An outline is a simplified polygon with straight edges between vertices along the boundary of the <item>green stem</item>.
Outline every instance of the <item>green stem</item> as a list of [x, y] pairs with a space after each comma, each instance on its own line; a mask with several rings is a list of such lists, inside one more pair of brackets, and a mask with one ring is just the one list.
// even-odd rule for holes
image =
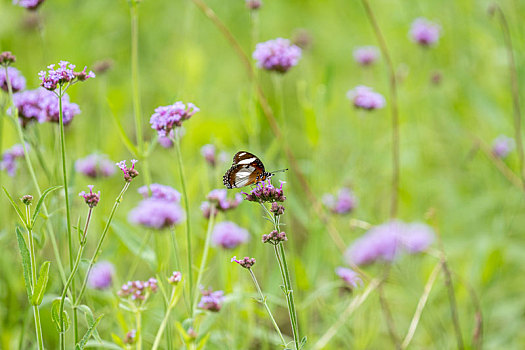
[[144, 152], [142, 128], [141, 107], [139, 89], [139, 74], [138, 51], [138, 19], [137, 2], [134, 0], [130, 0], [131, 33], [131, 64], [132, 86], [133, 107], [137, 141], [140, 154]]
[[250, 274], [258, 292], [261, 299], [259, 302], [263, 304], [271, 320], [273, 325], [279, 336], [281, 340], [283, 347], [286, 347], [286, 342], [284, 338], [278, 325], [275, 320], [267, 303], [267, 300], [262, 291], [254, 274], [250, 267], [248, 270]]
[[[205, 269], [207, 260], [210, 243], [211, 236], [211, 232], [214, 225], [215, 218], [216, 212], [215, 204], [211, 204], [210, 209], [210, 216], [208, 221], [208, 225], [206, 235], [204, 248], [200, 266], [197, 277], [196, 282], [196, 286], [198, 287], [200, 284], [204, 270]], [[194, 303], [192, 307], [192, 314], [193, 316], [197, 307], [198, 292], [198, 288], [195, 289]]]
[[135, 312], [136, 320], [136, 350], [142, 350], [142, 328], [141, 330], [142, 324], [142, 320], [140, 308]]
[[172, 293], [168, 302], [168, 306], [165, 315], [157, 332], [152, 349], [152, 350], [156, 350], [157, 349], [159, 345], [164, 331], [168, 322], [171, 311], [174, 307], [176, 304], [175, 300], [176, 296], [176, 287], [172, 288]]

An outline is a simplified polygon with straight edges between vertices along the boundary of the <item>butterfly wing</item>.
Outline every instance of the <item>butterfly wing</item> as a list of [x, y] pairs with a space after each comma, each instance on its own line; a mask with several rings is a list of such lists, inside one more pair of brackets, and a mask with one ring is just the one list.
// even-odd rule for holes
[[255, 183], [261, 180], [264, 180], [265, 169], [263, 164], [257, 156], [245, 151], [240, 151], [233, 157], [233, 165], [226, 173], [223, 178], [223, 183], [228, 189], [244, 187]]

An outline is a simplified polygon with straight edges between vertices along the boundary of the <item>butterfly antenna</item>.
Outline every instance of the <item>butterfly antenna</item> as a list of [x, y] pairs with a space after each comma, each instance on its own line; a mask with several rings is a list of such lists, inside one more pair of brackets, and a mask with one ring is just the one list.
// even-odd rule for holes
[[271, 172], [272, 175], [280, 172], [284, 172], [289, 170], [287, 167], [286, 169], [282, 169], [274, 171]]

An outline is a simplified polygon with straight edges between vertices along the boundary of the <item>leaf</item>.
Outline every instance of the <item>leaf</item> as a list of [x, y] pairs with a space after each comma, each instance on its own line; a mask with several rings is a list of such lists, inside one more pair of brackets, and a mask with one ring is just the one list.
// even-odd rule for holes
[[104, 315], [100, 315], [94, 322], [90, 324], [84, 336], [76, 346], [77, 349], [82, 350], [84, 349], [93, 332], [103, 316]]
[[[89, 325], [94, 323], [95, 321], [94, 316], [91, 309], [86, 305], [80, 305], [78, 308], [85, 314], [86, 322]], [[100, 343], [102, 343], [102, 340], [97, 330], [93, 328], [92, 336]]]
[[38, 279], [31, 299], [31, 304], [37, 306], [41, 304], [47, 285], [48, 281], [50, 264], [50, 261], [45, 261], [41, 266]]
[[62, 187], [63, 186], [55, 186], [49, 188], [44, 191], [38, 201], [33, 214], [31, 222], [31, 227], [33, 227], [35, 223], [37, 217], [40, 211], [45, 199], [47, 195], [56, 190]]
[[211, 334], [209, 331], [205, 336], [203, 336], [201, 340], [200, 339], [199, 343], [197, 347], [197, 350], [203, 350]]
[[305, 345], [307, 341], [307, 336], [304, 336], [301, 340], [299, 345], [299, 349], [302, 349]]
[[3, 187], [3, 189], [11, 204], [17, 213], [18, 216], [24, 225], [25, 226], [27, 227], [27, 223], [25, 217], [24, 219], [24, 215], [9, 193], [5, 187]]
[[136, 158], [139, 153], [137, 149], [126, 134], [124, 129], [120, 121], [115, 112], [114, 107], [110, 100], [108, 100], [108, 104], [111, 111], [111, 116], [112, 116], [120, 136], [123, 142], [130, 152], [131, 152]]
[[107, 341], [102, 341], [101, 343], [91, 340], [87, 342], [86, 347], [87, 348], [103, 349], [118, 350], [126, 349], [126, 347], [122, 342], [122, 345], [115, 343], [114, 343]]
[[126, 347], [124, 343], [121, 338], [116, 335], [117, 334], [111, 333], [111, 336], [114, 342], [122, 348], [125, 349]]
[[176, 321], [175, 324], [176, 327], [179, 332], [183, 338], [186, 344], [192, 340], [192, 338], [188, 335], [183, 326], [180, 322]]
[[32, 295], [30, 277], [30, 256], [29, 251], [26, 244], [21, 232], [17, 226], [16, 230], [16, 234], [19, 248], [22, 259], [23, 274], [26, 287], [26, 289], [28, 296], [29, 301], [32, 299]]
[[[60, 321], [59, 313], [60, 305], [60, 298], [58, 298], [54, 300], [52, 304], [51, 311], [52, 320], [57, 330], [57, 332], [62, 333], [62, 327]], [[63, 332], [66, 332], [68, 329], [70, 324], [70, 320], [68, 315], [66, 311], [64, 310], [63, 312], [64, 328]]]

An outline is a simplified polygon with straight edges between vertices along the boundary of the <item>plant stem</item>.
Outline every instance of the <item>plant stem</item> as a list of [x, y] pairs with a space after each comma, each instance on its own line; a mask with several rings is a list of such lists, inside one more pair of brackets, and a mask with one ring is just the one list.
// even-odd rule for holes
[[451, 315], [456, 336], [457, 346], [460, 350], [464, 349], [464, 345], [460, 326], [457, 309], [457, 305], [455, 297], [455, 293], [450, 271], [447, 264], [444, 252], [442, 249], [442, 255], [441, 260], [442, 268], [445, 278], [445, 284], [447, 288]]
[[272, 322], [272, 323], [280, 338], [283, 346], [286, 347], [286, 342], [278, 325], [275, 320], [267, 303], [267, 299], [264, 295], [253, 272], [251, 268], [247, 268], [250, 274], [258, 292], [261, 299], [258, 301], [263, 304]]
[[394, 321], [391, 314], [388, 302], [384, 294], [384, 285], [389, 276], [391, 265], [387, 262], [384, 268], [383, 277], [381, 281], [378, 286], [378, 292], [380, 301], [381, 309], [384, 315], [390, 337], [396, 349], [401, 349], [401, 346], [399, 338], [396, 333]]
[[210, 244], [211, 234], [214, 224], [216, 212], [215, 204], [211, 204], [210, 209], [210, 216], [208, 221], [208, 225], [206, 235], [202, 258], [196, 281], [196, 286], [195, 291], [194, 302], [192, 308], [192, 314], [193, 316], [197, 307], [198, 291], [198, 287], [200, 284], [206, 265], [208, 254]]
[[142, 350], [142, 328], [141, 330], [142, 322], [141, 312], [140, 308], [135, 312], [136, 320], [136, 350]]
[[168, 305], [165, 315], [157, 332], [152, 349], [152, 350], [156, 350], [157, 349], [159, 345], [164, 331], [168, 322], [171, 311], [176, 305], [178, 301], [181, 292], [177, 292], [177, 288], [179, 288], [179, 286], [172, 288], [172, 291]]
[[131, 64], [132, 86], [133, 107], [137, 141], [139, 152], [144, 153], [142, 128], [141, 105], [139, 87], [139, 74], [138, 51], [138, 13], [136, 0], [129, 0], [130, 7], [131, 27]]

